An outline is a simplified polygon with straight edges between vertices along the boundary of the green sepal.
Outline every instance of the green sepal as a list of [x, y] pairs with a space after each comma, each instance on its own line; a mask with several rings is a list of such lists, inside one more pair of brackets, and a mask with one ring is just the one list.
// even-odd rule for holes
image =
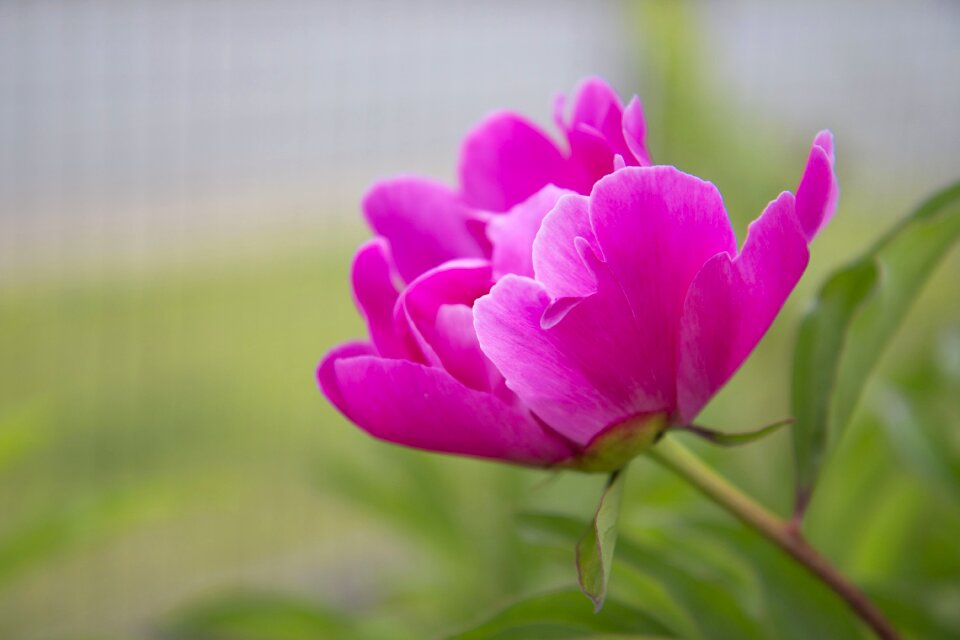
[[579, 456], [557, 465], [560, 468], [568, 468], [590, 473], [611, 473], [623, 468], [634, 458], [643, 453], [656, 443], [669, 426], [667, 413], [656, 413], [628, 420], [604, 431], [593, 439]]

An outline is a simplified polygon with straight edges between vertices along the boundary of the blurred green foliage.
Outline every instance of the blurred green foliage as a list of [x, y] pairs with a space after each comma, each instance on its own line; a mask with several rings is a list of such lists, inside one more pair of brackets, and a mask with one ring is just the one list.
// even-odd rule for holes
[[[583, 637], [858, 638], [865, 634], [836, 598], [782, 554], [680, 482], [643, 459], [632, 465], [626, 487], [609, 601], [598, 618], [575, 588], [573, 544], [596, 505], [604, 478], [543, 473], [410, 451], [375, 442], [337, 416], [315, 388], [312, 368], [328, 347], [363, 333], [346, 285], [349, 257], [364, 231], [338, 228], [305, 250], [284, 248], [144, 271], [37, 282], [6, 280], [0, 292], [0, 637], [285, 640], [296, 638], [440, 638], [475, 628], [463, 638]], [[813, 543], [866, 590], [912, 638], [960, 638], [960, 334], [959, 257], [954, 250], [919, 297], [819, 482], [806, 527]], [[796, 183], [809, 141], [785, 140], [775, 149], [762, 127], [747, 134], [724, 127], [724, 108], [714, 94], [686, 4], [644, 3], [635, 16], [649, 64], [643, 89], [654, 158], [717, 181], [740, 228], [783, 188]], [[877, 228], [878, 211], [890, 221], [903, 214], [848, 189], [836, 219], [817, 242], [806, 278], [755, 355], [703, 414], [704, 424], [740, 431], [787, 416], [791, 351], [801, 311], [830, 270], [866, 249]], [[716, 450], [695, 442], [691, 445], [736, 483], [784, 515], [792, 508], [792, 461], [789, 428], [745, 448]]]

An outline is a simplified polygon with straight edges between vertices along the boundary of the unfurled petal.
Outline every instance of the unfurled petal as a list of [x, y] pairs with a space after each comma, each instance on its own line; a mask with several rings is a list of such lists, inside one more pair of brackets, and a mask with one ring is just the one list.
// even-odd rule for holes
[[473, 308], [464, 304], [444, 304], [437, 311], [433, 327], [431, 346], [445, 369], [455, 378], [472, 389], [491, 392], [498, 391], [503, 378], [480, 349], [474, 326]]
[[538, 415], [556, 430], [580, 445], [584, 445], [606, 428], [637, 415], [664, 410], [672, 393], [672, 379], [659, 379], [657, 371], [648, 366], [649, 358], [643, 338], [643, 327], [637, 324], [617, 284], [586, 242], [582, 240], [577, 243], [584, 260], [595, 273], [597, 292], [585, 298], [573, 300], [551, 326], [544, 327], [542, 320], [551, 303], [550, 297], [540, 283], [528, 278], [507, 276], [496, 284], [489, 294], [475, 303], [475, 324], [481, 347], [505, 377], [509, 388]]
[[684, 301], [691, 281], [707, 260], [718, 253], [736, 253], [736, 241], [719, 193], [712, 184], [666, 166], [626, 168], [601, 180], [590, 197], [590, 219], [597, 242], [613, 278], [623, 292], [625, 310], [636, 319], [637, 339], [646, 358], [640, 366], [650, 370], [656, 380], [675, 380], [677, 332]]
[[551, 299], [586, 297], [596, 291], [597, 286], [594, 274], [584, 263], [575, 245], [576, 237], [584, 238], [591, 246], [596, 243], [589, 219], [589, 197], [571, 194], [560, 199], [553, 210], [545, 218], [533, 243], [532, 258], [535, 277], [545, 288]]
[[345, 343], [333, 348], [325, 357], [318, 367], [316, 373], [317, 381], [323, 392], [330, 402], [342, 413], [346, 414], [346, 403], [342, 395], [334, 368], [334, 364], [339, 360], [363, 356], [371, 356], [376, 355], [376, 351], [372, 345], [366, 342], [354, 341]]
[[649, 166], [651, 162], [650, 155], [645, 146], [645, 140], [646, 128], [642, 105], [638, 97], [634, 96], [625, 110], [623, 118], [623, 134], [628, 148], [640, 166]]
[[810, 152], [807, 164], [796, 193], [796, 213], [808, 242], [816, 235], [831, 218], [836, 209], [839, 192], [838, 184], [834, 171], [834, 154], [832, 134], [828, 131], [821, 131], [815, 138]]
[[396, 283], [397, 276], [387, 242], [384, 238], [378, 237], [372, 239], [360, 247], [354, 259], [351, 274], [354, 295], [358, 308], [366, 321], [372, 342], [381, 356], [393, 358], [408, 357], [409, 351], [402, 337], [398, 334], [394, 319], [394, 307], [399, 295]]
[[713, 257], [696, 276], [686, 297], [680, 331], [678, 375], [678, 421], [683, 424], [691, 421], [709, 400], [729, 379], [754, 349], [769, 327], [803, 273], [809, 259], [806, 238], [796, 216], [794, 196], [786, 191], [768, 206], [761, 216], [750, 225], [746, 241], [739, 257], [724, 253]]
[[473, 335], [472, 307], [475, 300], [488, 292], [493, 283], [490, 262], [483, 260], [460, 260], [448, 262], [420, 276], [404, 291], [395, 310], [398, 324], [410, 341], [417, 345], [420, 357], [414, 358], [424, 363], [444, 368], [465, 384], [475, 389], [490, 390], [500, 379], [481, 352]]
[[400, 177], [379, 182], [365, 195], [363, 209], [367, 219], [374, 231], [389, 241], [398, 271], [405, 281], [409, 282], [425, 271], [448, 260], [459, 258], [484, 257], [484, 252], [471, 226], [475, 216], [472, 210], [464, 204], [453, 190], [439, 183], [417, 177]]
[[551, 185], [547, 185], [525, 201], [515, 206], [505, 215], [494, 216], [488, 223], [487, 233], [492, 245], [492, 260], [494, 278], [499, 278], [509, 273], [533, 277], [532, 246], [546, 214], [551, 211], [561, 197], [572, 192]]
[[569, 173], [571, 177], [570, 187], [581, 194], [589, 194], [596, 181], [615, 170], [615, 160], [620, 154], [614, 151], [607, 140], [597, 131], [585, 125], [580, 125], [575, 129], [570, 131], [567, 135], [571, 150], [571, 155], [569, 159]]
[[318, 374], [326, 394], [350, 420], [377, 438], [414, 448], [501, 460], [546, 467], [568, 458], [572, 453], [566, 443], [544, 429], [530, 416], [509, 406], [491, 394], [469, 389], [443, 370], [407, 361], [382, 359], [374, 356], [336, 357], [334, 352], [321, 364]]
[[562, 124], [570, 146], [570, 169], [573, 188], [586, 195], [598, 179], [615, 170], [617, 156], [627, 165], [640, 164], [631, 152], [624, 135], [623, 107], [616, 93], [601, 79], [593, 77], [582, 82], [575, 94], [570, 122]]
[[459, 174], [464, 199], [471, 206], [494, 211], [505, 211], [525, 200], [547, 184], [565, 186], [567, 182], [565, 161], [559, 149], [539, 128], [520, 116], [509, 112], [498, 112], [486, 118], [467, 135], [461, 148]]
[[592, 77], [585, 80], [578, 88], [574, 102], [569, 131], [591, 129], [597, 132], [608, 145], [613, 154], [619, 154], [633, 159], [627, 147], [623, 131], [623, 107], [617, 94], [608, 84], [598, 77]]

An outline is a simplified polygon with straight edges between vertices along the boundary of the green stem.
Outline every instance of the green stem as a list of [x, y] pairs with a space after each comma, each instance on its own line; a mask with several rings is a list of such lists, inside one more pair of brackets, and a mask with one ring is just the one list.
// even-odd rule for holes
[[899, 634], [880, 610], [854, 585], [850, 582], [806, 541], [797, 523], [783, 520], [751, 498], [703, 462], [700, 458], [670, 437], [666, 437], [648, 451], [650, 456], [685, 479], [709, 498], [748, 525], [755, 529], [784, 550], [843, 599], [860, 618], [883, 640], [899, 640]]

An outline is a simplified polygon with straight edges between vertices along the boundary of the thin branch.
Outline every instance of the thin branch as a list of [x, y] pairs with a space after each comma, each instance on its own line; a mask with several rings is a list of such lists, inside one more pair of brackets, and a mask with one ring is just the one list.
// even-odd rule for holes
[[847, 580], [833, 565], [807, 542], [797, 525], [783, 520], [749, 497], [707, 465], [694, 454], [671, 438], [665, 438], [648, 452], [650, 456], [688, 481], [705, 495], [776, 544], [841, 597], [860, 618], [883, 640], [899, 640], [899, 634], [878, 608], [852, 583]]

